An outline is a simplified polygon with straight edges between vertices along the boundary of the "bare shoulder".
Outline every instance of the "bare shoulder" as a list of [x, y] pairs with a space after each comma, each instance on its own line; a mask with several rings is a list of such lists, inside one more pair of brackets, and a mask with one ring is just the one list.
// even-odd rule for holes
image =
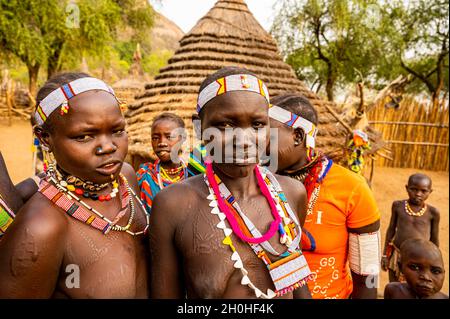
[[136, 192], [139, 188], [137, 183], [137, 179], [136, 174], [134, 169], [129, 163], [125, 162], [124, 162], [122, 166], [121, 173], [125, 176], [129, 183], [133, 188]]
[[440, 213], [438, 209], [435, 207], [427, 204], [428, 208], [430, 212], [433, 217], [440, 217]]
[[[187, 212], [195, 210], [196, 204], [201, 196], [206, 194], [206, 184], [204, 183], [202, 175], [198, 175], [181, 182], [172, 184], [159, 192], [154, 199], [152, 209], [152, 215], [157, 214], [160, 212], [166, 216], [179, 216], [181, 215], [186, 216]], [[186, 212], [183, 214], [179, 214], [180, 211]]]
[[404, 200], [395, 200], [394, 202], [393, 200], [392, 207], [393, 209], [397, 209], [396, 210], [401, 208], [401, 206], [402, 208], [404, 204]]
[[385, 287], [384, 294], [385, 299], [406, 299], [413, 298], [410, 291], [409, 287], [407, 283], [394, 282], [390, 282], [392, 283], [388, 283]]
[[303, 184], [299, 181], [293, 178], [286, 176], [275, 174], [274, 175], [275, 177], [279, 183], [282, 189], [285, 193], [288, 198], [290, 197], [295, 198], [306, 196], [306, 190]]
[[20, 210], [11, 226], [3, 239], [6, 241], [10, 238], [20, 238], [24, 234], [28, 237], [33, 237], [34, 241], [43, 243], [56, 242], [62, 243], [65, 239], [67, 233], [68, 225], [67, 217], [64, 212], [41, 194], [36, 192], [26, 203]]

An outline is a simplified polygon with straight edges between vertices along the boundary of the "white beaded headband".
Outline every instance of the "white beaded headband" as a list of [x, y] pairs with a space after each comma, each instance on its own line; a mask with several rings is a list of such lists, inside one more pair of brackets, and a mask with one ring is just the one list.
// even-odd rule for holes
[[197, 107], [198, 114], [202, 108], [211, 100], [216, 97], [227, 92], [236, 91], [245, 91], [254, 92], [259, 94], [263, 96], [269, 104], [269, 93], [267, 88], [265, 84], [261, 80], [256, 77], [252, 75], [246, 74], [237, 74], [235, 75], [229, 75], [219, 79], [205, 87], [199, 94], [198, 98]]
[[318, 130], [315, 125], [311, 122], [305, 119], [300, 116], [278, 106], [274, 105], [269, 105], [269, 117], [295, 129], [299, 127], [305, 132], [306, 136], [306, 146], [311, 148], [315, 148], [315, 138], [317, 134]]
[[[41, 101], [37, 107], [34, 115], [37, 124], [42, 125], [53, 112], [62, 105], [67, 103], [73, 97], [84, 92], [92, 90], [103, 90], [115, 96], [113, 89], [104, 82], [98, 79], [91, 77], [85, 77], [73, 81], [58, 88], [53, 91]], [[65, 110], [67, 114], [67, 107]]]

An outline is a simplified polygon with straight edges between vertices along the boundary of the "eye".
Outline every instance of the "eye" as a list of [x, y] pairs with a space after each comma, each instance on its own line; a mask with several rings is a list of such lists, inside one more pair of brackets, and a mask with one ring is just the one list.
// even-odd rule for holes
[[441, 268], [433, 267], [432, 266], [431, 272], [436, 275], [442, 274], [442, 272], [443, 272]]
[[252, 126], [255, 128], [261, 128], [265, 126], [266, 124], [262, 122], [258, 121], [254, 121], [256, 122], [253, 122]]
[[419, 265], [415, 264], [409, 264], [408, 267], [409, 268], [414, 271], [418, 271], [420, 269]]
[[152, 141], [156, 141], [160, 139], [159, 138], [158, 136], [152, 136]]
[[74, 139], [79, 142], [87, 142], [91, 140], [92, 138], [93, 140], [93, 136], [89, 135], [80, 135], [73, 138]]
[[125, 129], [117, 129], [113, 131], [113, 134], [119, 136], [124, 134], [125, 133]]

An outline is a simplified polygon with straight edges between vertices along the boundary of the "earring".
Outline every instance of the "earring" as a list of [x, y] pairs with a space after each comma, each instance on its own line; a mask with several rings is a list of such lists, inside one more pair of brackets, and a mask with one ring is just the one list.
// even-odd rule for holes
[[294, 143], [295, 146], [297, 146], [301, 144], [296, 140]]
[[96, 150], [96, 154], [100, 155], [104, 152], [102, 152], [102, 147], [97, 147]]

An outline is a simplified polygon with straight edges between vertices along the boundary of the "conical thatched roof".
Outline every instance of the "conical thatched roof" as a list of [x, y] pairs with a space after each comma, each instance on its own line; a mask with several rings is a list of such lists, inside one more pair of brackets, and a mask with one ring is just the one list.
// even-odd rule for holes
[[153, 118], [159, 113], [165, 111], [175, 112], [185, 119], [188, 130], [192, 129], [191, 115], [195, 112], [196, 100], [199, 86], [206, 76], [225, 66], [236, 66], [246, 68], [258, 75], [267, 85], [272, 97], [286, 91], [302, 93], [310, 99], [320, 113], [320, 131], [317, 145], [332, 157], [341, 156], [346, 132], [344, 128], [332, 114], [334, 105], [320, 99], [298, 80], [290, 66], [283, 62], [274, 39], [264, 30], [251, 13], [243, 0], [219, 0], [206, 16], [200, 19], [195, 27], [180, 40], [180, 47], [169, 61], [168, 65], [160, 70], [160, 74], [151, 82], [146, 85], [143, 93], [136, 96], [136, 101], [129, 108], [127, 115], [129, 127], [130, 146], [129, 150], [131, 155], [149, 158], [151, 148], [150, 127]]

